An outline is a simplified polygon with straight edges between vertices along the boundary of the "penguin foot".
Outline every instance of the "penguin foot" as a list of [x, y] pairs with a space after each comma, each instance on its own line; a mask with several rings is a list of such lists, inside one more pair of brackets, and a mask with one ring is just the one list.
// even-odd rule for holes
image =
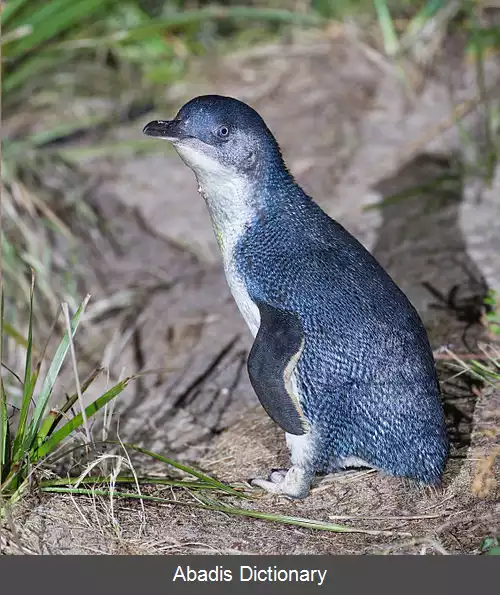
[[289, 470], [285, 469], [273, 469], [270, 474], [269, 477], [270, 482], [277, 484], [283, 482]]
[[299, 499], [304, 498], [308, 495], [310, 486], [312, 479], [312, 475], [308, 472], [301, 468], [293, 466], [288, 471], [284, 470], [273, 470], [267, 480], [259, 478], [253, 479], [251, 482], [252, 485], [263, 489], [270, 493], [284, 496], [295, 499]]

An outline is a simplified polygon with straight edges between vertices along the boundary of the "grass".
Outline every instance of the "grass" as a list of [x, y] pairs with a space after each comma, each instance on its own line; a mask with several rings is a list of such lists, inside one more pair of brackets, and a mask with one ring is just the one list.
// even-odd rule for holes
[[[318, 520], [287, 515], [274, 514], [251, 509], [238, 507], [206, 496], [198, 494], [195, 501], [188, 501], [132, 492], [113, 492], [108, 489], [84, 489], [69, 487], [60, 487], [48, 485], [41, 488], [42, 492], [63, 493], [79, 495], [111, 497], [179, 506], [184, 506], [228, 514], [234, 516], [239, 516], [267, 521], [284, 525], [290, 525], [303, 528], [336, 533], [349, 533], [371, 535], [403, 536], [407, 537], [413, 535], [407, 532], [390, 530], [372, 530], [359, 527], [341, 525]], [[130, 479], [128, 483], [134, 483]]]
[[484, 357], [476, 359], [472, 358], [465, 360], [447, 348], [445, 351], [449, 356], [448, 365], [456, 370], [460, 373], [466, 373], [474, 379], [493, 387], [500, 385], [500, 349], [493, 345], [491, 346], [485, 346], [481, 347], [481, 352]]
[[491, 536], [484, 539], [480, 546], [480, 550], [481, 554], [490, 555], [500, 555], [500, 537], [495, 537]]
[[[447, 349], [445, 350], [448, 357], [447, 366], [456, 372], [454, 377], [465, 374], [482, 386], [487, 398], [495, 392], [500, 390], [500, 349], [497, 344], [481, 346], [482, 357], [466, 359]], [[480, 498], [487, 498], [494, 488], [496, 481], [495, 477], [497, 462], [500, 458], [500, 446], [493, 443], [488, 452], [484, 453], [477, 461], [474, 478], [471, 485], [471, 490], [474, 495]], [[474, 429], [479, 434], [483, 433], [491, 437], [497, 437], [499, 433], [498, 424], [495, 428], [494, 424], [485, 424], [484, 428], [478, 426]], [[482, 553], [500, 554], [500, 549], [496, 546], [481, 548]], [[490, 418], [494, 420], [494, 412]]]
[[485, 313], [483, 322], [485, 326], [491, 334], [492, 336], [496, 336], [500, 335], [500, 294], [494, 290], [490, 290], [487, 294], [484, 301], [485, 303]]
[[[128, 378], [118, 383], [87, 406], [83, 406], [82, 396], [96, 378], [95, 374], [83, 384], [77, 392], [55, 407], [50, 404], [55, 385], [68, 351], [73, 346], [73, 338], [82, 318], [88, 299], [84, 300], [71, 319], [67, 318], [66, 332], [59, 343], [45, 373], [41, 374], [42, 365], [45, 355], [42, 350], [41, 356], [35, 360], [33, 353], [33, 308], [34, 282], [31, 283], [30, 310], [28, 338], [23, 343], [26, 347], [24, 373], [23, 377], [7, 367], [7, 370], [21, 386], [22, 395], [20, 407], [15, 407], [9, 396], [6, 382], [1, 381], [0, 406], [0, 513], [4, 511], [4, 506], [15, 504], [27, 491], [34, 472], [43, 465], [56, 452], [65, 439], [76, 434], [84, 425], [84, 420], [90, 418], [125, 389], [132, 378]], [[71, 411], [77, 400], [80, 404], [81, 412], [71, 415]], [[86, 440], [86, 445], [91, 446], [90, 440]]]

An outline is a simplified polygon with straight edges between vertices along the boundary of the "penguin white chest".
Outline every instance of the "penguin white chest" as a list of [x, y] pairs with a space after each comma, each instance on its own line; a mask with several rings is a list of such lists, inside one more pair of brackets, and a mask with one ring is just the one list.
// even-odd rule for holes
[[178, 151], [183, 159], [195, 172], [199, 185], [198, 190], [206, 202], [212, 221], [216, 237], [222, 253], [226, 278], [231, 291], [237, 305], [253, 336], [257, 334], [260, 324], [260, 314], [258, 308], [249, 296], [244, 281], [238, 273], [235, 264], [233, 254], [235, 246], [247, 228], [253, 216], [251, 205], [252, 188], [248, 178], [232, 169], [222, 164], [213, 157], [188, 146], [179, 146]]
[[226, 278], [233, 297], [251, 333], [255, 337], [258, 331], [260, 324], [260, 313], [258, 308], [249, 295], [243, 280], [238, 274], [234, 265], [234, 261], [229, 257], [224, 259], [224, 266]]
[[234, 248], [248, 227], [254, 215], [251, 205], [252, 189], [247, 178], [223, 166], [207, 156], [200, 156], [197, 152], [182, 150], [182, 157], [194, 167], [199, 184], [198, 190], [206, 202], [212, 221], [216, 237], [222, 254], [226, 279], [238, 307], [253, 336], [257, 334], [260, 324], [260, 316], [259, 309], [249, 296], [244, 281], [238, 272], [234, 259]]

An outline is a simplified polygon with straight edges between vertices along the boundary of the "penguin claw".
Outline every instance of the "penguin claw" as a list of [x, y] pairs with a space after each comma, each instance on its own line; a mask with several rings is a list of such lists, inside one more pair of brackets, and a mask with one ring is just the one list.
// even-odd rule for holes
[[270, 493], [280, 495], [294, 499], [300, 499], [308, 496], [310, 484], [312, 479], [312, 475], [297, 467], [292, 467], [289, 471], [281, 470], [276, 470], [271, 472], [269, 479], [255, 478], [250, 481], [252, 486], [259, 487]]
[[275, 493], [281, 493], [274, 484], [281, 484], [284, 480], [288, 471], [287, 469], [272, 469], [267, 479], [261, 478], [254, 478], [247, 480], [251, 485], [260, 487], [270, 492]]
[[272, 483], [278, 484], [284, 481], [285, 477], [287, 474], [288, 470], [286, 469], [273, 469], [270, 474], [269, 477], [269, 481]]
[[280, 487], [280, 483], [276, 483], [262, 478], [255, 478], [250, 482], [253, 487], [257, 487], [261, 488], [269, 493], [276, 494], [282, 494]]

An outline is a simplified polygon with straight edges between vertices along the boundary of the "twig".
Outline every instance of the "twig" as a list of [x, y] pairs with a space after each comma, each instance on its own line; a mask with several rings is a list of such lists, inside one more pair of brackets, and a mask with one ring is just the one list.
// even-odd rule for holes
[[237, 334], [221, 349], [213, 359], [211, 359], [206, 368], [201, 373], [197, 375], [195, 379], [177, 396], [173, 405], [173, 409], [180, 407], [194, 389], [205, 381], [213, 371], [230, 351], [239, 339], [239, 334]]

